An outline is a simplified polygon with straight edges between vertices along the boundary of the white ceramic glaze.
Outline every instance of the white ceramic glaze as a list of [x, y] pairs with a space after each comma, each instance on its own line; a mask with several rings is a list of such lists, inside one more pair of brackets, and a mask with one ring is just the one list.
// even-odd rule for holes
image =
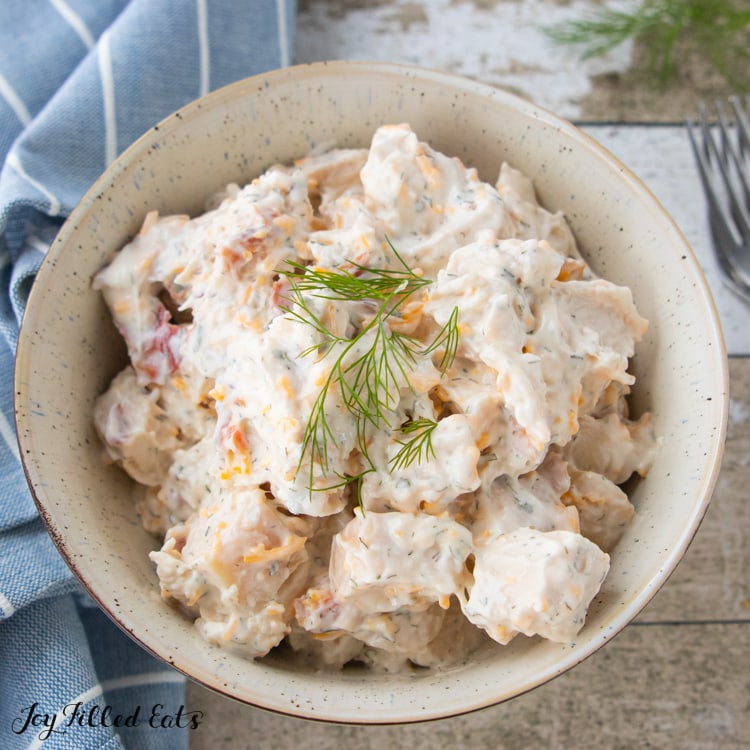
[[[549, 680], [589, 656], [625, 626], [659, 589], [684, 553], [703, 516], [715, 482], [722, 452], [728, 401], [726, 355], [714, 306], [699, 266], [678, 229], [642, 183], [600, 146], [568, 123], [508, 93], [442, 73], [385, 64], [333, 63], [290, 68], [245, 80], [207, 96], [167, 118], [126, 151], [91, 188], [57, 237], [34, 285], [22, 329], [16, 367], [17, 417], [21, 454], [41, 514], [62, 554], [99, 604], [144, 647], [199, 682], [246, 703], [301, 717], [355, 723], [393, 723], [446, 717], [506, 700]], [[565, 211], [591, 265], [609, 279], [632, 287], [639, 310], [652, 324], [635, 357], [635, 410], [651, 409], [663, 442], [650, 475], [630, 488], [637, 515], [613, 554], [612, 569], [575, 645], [562, 645], [519, 637], [508, 646], [486, 650], [458, 669], [402, 675], [378, 675], [366, 672], [316, 673], [272, 659], [261, 664], [240, 659], [204, 643], [188, 621], [162, 601], [147, 552], [158, 544], [140, 528], [132, 506], [129, 481], [118, 469], [104, 466], [91, 422], [91, 404], [124, 362], [123, 348], [98, 295], [89, 287], [93, 273], [137, 231], [147, 210], [199, 213], [207, 196], [230, 181], [246, 182], [273, 162], [289, 160], [319, 146], [366, 146], [378, 124], [408, 121], [424, 141], [477, 167], [481, 176], [493, 182], [503, 159], [532, 176], [543, 204]]]

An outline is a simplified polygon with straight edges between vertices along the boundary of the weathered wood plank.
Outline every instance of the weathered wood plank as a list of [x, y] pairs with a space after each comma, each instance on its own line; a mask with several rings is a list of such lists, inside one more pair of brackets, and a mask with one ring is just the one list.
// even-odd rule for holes
[[730, 410], [727, 440], [722, 468], [711, 504], [700, 528], [685, 556], [669, 580], [639, 617], [642, 622], [744, 620], [750, 625], [750, 358], [731, 358], [730, 363]]
[[[364, 59], [410, 63], [448, 71], [513, 91], [566, 117], [614, 121], [644, 120], [679, 121], [702, 99], [730, 92], [731, 88], [699, 55], [680, 53], [681, 74], [667, 91], [643, 71], [653, 49], [647, 44], [622, 44], [603, 56], [582, 61], [579, 49], [553, 44], [542, 29], [589, 14], [592, 4], [589, 0], [403, 0], [298, 0], [297, 28], [294, 61], [300, 63], [336, 59]], [[618, 0], [597, 0], [596, 4], [624, 8]]]
[[238, 705], [192, 684], [188, 691], [188, 708], [205, 712], [203, 724], [191, 734], [191, 750], [251, 747], [255, 750], [311, 747], [317, 750], [379, 750], [384, 747], [432, 750], [437, 747], [508, 750], [522, 748], [606, 748], [610, 750], [632, 750], [636, 748], [679, 748], [683, 750], [739, 750], [750, 744], [750, 673], [746, 668], [750, 658], [750, 627], [745, 624], [694, 625], [631, 625], [590, 659], [543, 687], [498, 706], [458, 718], [398, 727], [359, 727], [333, 726], [278, 716]]
[[578, 0], [527, 0], [521, 3], [516, 0], [492, 0], [480, 2], [388, 0], [303, 0], [299, 4], [295, 42], [295, 63], [335, 59], [394, 61], [439, 69], [510, 89], [568, 117], [581, 116], [580, 103], [592, 90], [591, 75], [624, 72], [630, 63], [630, 43], [623, 45], [602, 58], [581, 62], [578, 51], [550, 43], [541, 28], [578, 16], [586, 4]]

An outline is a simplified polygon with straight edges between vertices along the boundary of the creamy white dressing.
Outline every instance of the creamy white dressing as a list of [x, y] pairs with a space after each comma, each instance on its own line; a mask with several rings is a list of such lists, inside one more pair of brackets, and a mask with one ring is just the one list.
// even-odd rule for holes
[[[480, 180], [476, 171], [422, 143], [406, 124], [378, 128], [369, 149], [333, 150], [272, 168], [244, 188], [232, 184], [197, 218], [149, 214], [140, 233], [94, 278], [128, 347], [130, 362], [95, 404], [94, 421], [109, 456], [143, 487], [136, 506], [145, 528], [164, 541], [152, 555], [163, 596], [180, 604], [207, 641], [254, 659], [284, 643], [312, 665], [336, 669], [353, 660], [378, 668], [437, 667], [462, 660], [487, 637], [504, 644], [520, 633], [568, 643], [575, 638], [609, 567], [609, 554], [635, 510], [618, 484], [648, 470], [656, 445], [649, 415], [631, 421], [625, 399], [634, 380], [627, 363], [646, 328], [627, 289], [596, 277], [582, 259], [564, 217], [538, 205], [531, 179], [504, 163], [495, 186]], [[373, 329], [354, 341], [378, 313], [370, 300], [332, 299], [309, 290], [293, 302], [294, 274], [309, 268], [368, 277], [368, 269], [404, 270], [404, 264], [425, 283], [385, 323], [385, 335], [408, 336], [416, 353], [388, 379], [384, 415], [359, 423], [333, 367], [353, 365], [377, 341]], [[407, 438], [403, 428], [420, 420], [433, 425], [428, 448], [407, 463], [398, 460]], [[446, 360], [446, 343], [424, 354], [457, 315], [458, 345]], [[310, 424], [317, 425], [318, 453], [310, 448]]]

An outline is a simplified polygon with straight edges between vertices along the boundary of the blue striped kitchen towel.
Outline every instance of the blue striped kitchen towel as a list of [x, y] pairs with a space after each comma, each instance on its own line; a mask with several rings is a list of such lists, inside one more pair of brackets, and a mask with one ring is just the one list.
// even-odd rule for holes
[[126, 147], [163, 117], [204, 93], [244, 77], [289, 64], [296, 0], [1, 0], [0, 5], [0, 301], [0, 613], [0, 748], [187, 748], [191, 726], [200, 732], [200, 716], [184, 713], [201, 707], [184, 707], [185, 678], [144, 652], [105, 617], [79, 587], [44, 531], [23, 478], [13, 426], [13, 354], [28, 291], [45, 252], [65, 218], [99, 174]]

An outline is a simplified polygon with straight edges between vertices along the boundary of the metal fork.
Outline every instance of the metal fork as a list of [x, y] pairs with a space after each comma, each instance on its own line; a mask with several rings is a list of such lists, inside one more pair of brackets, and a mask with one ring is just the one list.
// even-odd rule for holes
[[731, 114], [727, 115], [726, 107], [722, 101], [715, 102], [716, 124], [710, 125], [708, 107], [703, 103], [700, 108], [699, 120], [686, 122], [689, 136], [708, 204], [708, 215], [715, 254], [728, 286], [750, 304], [750, 114], [750, 97], [729, 96], [728, 103]]

